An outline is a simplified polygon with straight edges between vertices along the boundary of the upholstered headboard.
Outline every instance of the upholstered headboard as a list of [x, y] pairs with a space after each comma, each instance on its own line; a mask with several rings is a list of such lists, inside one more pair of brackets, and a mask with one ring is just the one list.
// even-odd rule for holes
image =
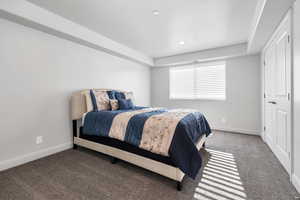
[[[83, 90], [77, 91], [72, 94], [71, 101], [71, 116], [72, 120], [77, 120], [81, 119], [84, 113], [88, 112], [93, 110], [93, 107], [90, 95], [90, 89], [85, 89]], [[109, 91], [113, 90], [126, 93], [131, 93], [133, 99], [133, 93], [128, 91], [117, 90], [113, 89], [94, 89], [92, 90], [99, 91]]]

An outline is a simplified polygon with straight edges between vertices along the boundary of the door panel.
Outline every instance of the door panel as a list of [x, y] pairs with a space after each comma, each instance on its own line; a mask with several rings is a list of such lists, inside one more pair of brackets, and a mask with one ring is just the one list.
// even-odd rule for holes
[[281, 37], [280, 37], [276, 43], [276, 55], [277, 63], [275, 72], [276, 74], [276, 95], [279, 96], [286, 96], [287, 94], [287, 76], [286, 55], [286, 51], [287, 41], [288, 36], [286, 32], [285, 31]]
[[265, 139], [268, 145], [270, 146], [274, 146], [275, 144], [276, 133], [274, 128], [273, 125], [275, 122], [275, 115], [273, 105], [266, 103], [265, 104], [265, 127], [267, 127], [265, 131]]
[[281, 110], [279, 107], [276, 111], [276, 124], [277, 122], [276, 131], [277, 138], [276, 141], [275, 150], [275, 154], [281, 162], [282, 163], [284, 168], [289, 172], [290, 172], [291, 163], [290, 158], [290, 147], [289, 143], [290, 139], [290, 119], [290, 113], [285, 110]]
[[279, 148], [282, 152], [286, 152], [288, 151], [287, 146], [287, 133], [288, 129], [287, 128], [288, 118], [288, 114], [287, 112], [283, 110], [277, 109], [276, 112], [276, 117], [277, 125], [276, 129], [278, 133], [277, 136], [276, 144], [277, 144]]
[[274, 97], [275, 92], [274, 89], [275, 79], [274, 75], [275, 67], [275, 49], [273, 45], [266, 51], [265, 64], [265, 92], [266, 98], [270, 98]]

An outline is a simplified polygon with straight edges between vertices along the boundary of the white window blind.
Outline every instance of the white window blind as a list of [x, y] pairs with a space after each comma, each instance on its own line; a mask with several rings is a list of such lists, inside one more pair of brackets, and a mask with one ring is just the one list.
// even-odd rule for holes
[[170, 68], [169, 74], [170, 80], [170, 99], [207, 99], [226, 100], [226, 67], [225, 62], [221, 63], [216, 63], [198, 64], [187, 66]]
[[182, 68], [175, 68], [170, 70], [170, 97], [173, 98], [179, 98], [190, 99], [194, 98], [194, 68], [192, 67], [186, 67]]

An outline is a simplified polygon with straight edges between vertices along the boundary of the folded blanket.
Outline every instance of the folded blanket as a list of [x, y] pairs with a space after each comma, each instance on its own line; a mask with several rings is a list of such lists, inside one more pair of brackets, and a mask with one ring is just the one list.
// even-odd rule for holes
[[84, 120], [83, 133], [89, 135], [104, 136], [114, 138], [126, 142], [130, 144], [157, 154], [170, 157], [176, 166], [177, 166], [186, 174], [193, 178], [195, 178], [201, 166], [202, 161], [200, 154], [197, 149], [195, 144], [203, 134], [209, 135], [211, 130], [207, 121], [201, 113], [190, 110], [170, 110], [159, 108], [140, 108], [136, 107], [135, 109], [127, 110], [104, 111], [92, 112], [87, 113]]

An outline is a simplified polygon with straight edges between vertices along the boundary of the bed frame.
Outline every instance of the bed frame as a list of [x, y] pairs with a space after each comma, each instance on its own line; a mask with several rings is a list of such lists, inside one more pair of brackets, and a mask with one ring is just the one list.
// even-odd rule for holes
[[[71, 104], [71, 110], [73, 125], [73, 136], [74, 150], [79, 146], [87, 148], [110, 156], [112, 157], [112, 163], [116, 163], [117, 160], [120, 159], [156, 173], [176, 181], [177, 185], [177, 189], [179, 192], [182, 188], [182, 181], [185, 175], [179, 168], [160, 162], [155, 160], [120, 149], [107, 145], [97, 143], [86, 139], [80, 138], [80, 134], [79, 129], [78, 122], [82, 120], [84, 113], [91, 111], [92, 107], [91, 102], [89, 102], [89, 90], [81, 90], [83, 91], [76, 92], [72, 95]], [[206, 136], [204, 134], [199, 140], [196, 146], [199, 151], [201, 147], [205, 147]], [[99, 90], [111, 90], [109, 89], [96, 89]]]

